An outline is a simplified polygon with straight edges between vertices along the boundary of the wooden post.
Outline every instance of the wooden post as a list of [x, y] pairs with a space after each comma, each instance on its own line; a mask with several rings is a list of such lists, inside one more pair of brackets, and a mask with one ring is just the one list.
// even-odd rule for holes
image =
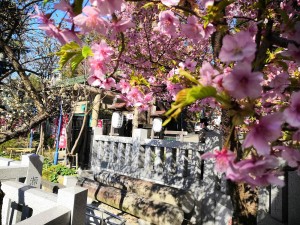
[[92, 116], [91, 127], [96, 127], [97, 125], [99, 112], [101, 100], [101, 94], [97, 94], [94, 99], [92, 107]]

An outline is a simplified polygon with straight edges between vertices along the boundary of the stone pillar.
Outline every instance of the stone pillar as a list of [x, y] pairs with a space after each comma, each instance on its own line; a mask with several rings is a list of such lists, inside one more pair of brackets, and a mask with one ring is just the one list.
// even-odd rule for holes
[[41, 181], [43, 162], [44, 158], [45, 157], [34, 154], [30, 154], [26, 155], [22, 155], [22, 159], [21, 164], [23, 166], [28, 166], [27, 174], [25, 182], [25, 184], [39, 188], [41, 188]]
[[142, 141], [148, 138], [147, 137], [148, 131], [145, 129], [134, 129], [133, 132], [132, 136], [133, 138], [133, 142], [131, 155], [133, 164], [133, 168], [137, 169], [138, 168], [142, 167], [144, 164], [145, 155], [145, 151], [141, 145], [141, 141]]
[[71, 221], [70, 225], [80, 225], [85, 224], [85, 218], [87, 199], [87, 190], [86, 188], [78, 187], [71, 187], [69, 188], [59, 189], [58, 192], [58, 196], [57, 203], [71, 210]]

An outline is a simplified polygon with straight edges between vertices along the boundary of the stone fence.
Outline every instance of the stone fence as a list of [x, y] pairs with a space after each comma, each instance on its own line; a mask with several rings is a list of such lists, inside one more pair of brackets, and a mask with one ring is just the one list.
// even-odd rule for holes
[[190, 221], [194, 224], [209, 224], [211, 220], [215, 220], [216, 204], [213, 196], [212, 201], [209, 200], [215, 192], [215, 176], [213, 168], [213, 162], [209, 161], [204, 164], [200, 156], [204, 152], [220, 148], [221, 144], [221, 135], [215, 132], [208, 135], [205, 143], [185, 142], [169, 140], [147, 139], [147, 131], [142, 129], [136, 129], [133, 133], [133, 137], [125, 137], [98, 135], [93, 136], [92, 151], [90, 156], [91, 168], [95, 176], [98, 174], [106, 175], [106, 171], [115, 174], [125, 175], [130, 177], [157, 183], [189, 192], [193, 194], [193, 203], [194, 207], [192, 215], [188, 215]]
[[[33, 154], [22, 155], [22, 161], [15, 161], [11, 159], [4, 158], [0, 158], [0, 172], [1, 188], [5, 195], [2, 208], [2, 224], [5, 225], [17, 224], [22, 225], [42, 225], [46, 224], [51, 225], [55, 225], [59, 224], [64, 225], [80, 225], [85, 224], [85, 216], [87, 197], [87, 191], [85, 188], [77, 187], [71, 187], [58, 190], [58, 194], [57, 195], [41, 190], [41, 178], [43, 157]], [[20, 181], [25, 183], [18, 182]]]
[[11, 224], [26, 225], [58, 225], [56, 224], [65, 225], [81, 225], [85, 224], [85, 213], [86, 209], [87, 193], [86, 189], [79, 187], [73, 187], [61, 189], [58, 190], [58, 195], [46, 192], [40, 189], [15, 181], [7, 181], [3, 183], [1, 187], [5, 194], [2, 209], [2, 224], [5, 225]]
[[[95, 180], [104, 183], [120, 182], [123, 177], [115, 174], [123, 175], [160, 184], [187, 191], [193, 194], [194, 204], [193, 214], [189, 219], [192, 224], [217, 225], [226, 225], [230, 223], [232, 212], [232, 207], [230, 199], [228, 195], [226, 179], [214, 172], [214, 161], [210, 160], [202, 161], [200, 155], [207, 151], [212, 151], [217, 148], [221, 148], [221, 135], [213, 131], [208, 134], [205, 143], [199, 143], [152, 139], [147, 139], [147, 132], [141, 129], [137, 129], [132, 137], [125, 137], [98, 135], [93, 136], [92, 151], [90, 156], [91, 168], [94, 174]], [[287, 185], [282, 189], [274, 186], [266, 188], [260, 190], [259, 203], [259, 213], [258, 220], [260, 225], [273, 224], [287, 224], [292, 225], [297, 224], [300, 220], [299, 213], [294, 213], [300, 209], [299, 199], [300, 193], [299, 189], [300, 179], [294, 172], [290, 172], [285, 175]], [[128, 183], [124, 182], [124, 187], [128, 190]]]
[[199, 187], [204, 174], [202, 170], [202, 161], [199, 155], [207, 151], [211, 151], [221, 146], [221, 140], [220, 135], [215, 134], [208, 138], [206, 143], [185, 142], [177, 141], [153, 139], [146, 139], [147, 132], [141, 129], [137, 129], [133, 137], [123, 137], [99, 135], [94, 136], [92, 145], [91, 162], [91, 168], [94, 173], [98, 173], [104, 170], [115, 172], [137, 178], [154, 181], [154, 182], [178, 188], [187, 189]]

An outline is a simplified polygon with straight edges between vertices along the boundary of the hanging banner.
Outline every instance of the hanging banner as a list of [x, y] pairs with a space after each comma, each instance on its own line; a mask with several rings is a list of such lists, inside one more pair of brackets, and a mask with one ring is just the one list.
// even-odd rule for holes
[[97, 127], [102, 128], [103, 128], [103, 120], [102, 119], [98, 119], [97, 123]]
[[67, 146], [67, 134], [66, 127], [68, 123], [69, 119], [68, 120], [68, 115], [63, 115], [60, 134], [59, 144], [59, 148], [66, 148]]

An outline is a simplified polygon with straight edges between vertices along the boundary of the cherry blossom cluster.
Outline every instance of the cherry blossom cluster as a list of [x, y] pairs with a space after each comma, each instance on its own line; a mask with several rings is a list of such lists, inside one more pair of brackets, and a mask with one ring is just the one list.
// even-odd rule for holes
[[[271, 1], [260, 10], [273, 9], [261, 14], [254, 5], [257, 1], [228, 1], [226, 6], [212, 0], [192, 1], [169, 0], [153, 1], [91, 0], [82, 9], [82, 13], [75, 13], [69, 1], [62, 0], [53, 8], [67, 13], [68, 17], [65, 21], [72, 25], [70, 29], [58, 27], [50, 17], [36, 8], [36, 17], [41, 23], [40, 28], [63, 44], [74, 42], [85, 47], [85, 36], [94, 37], [92, 44], [88, 43], [92, 52], [87, 58], [89, 69], [88, 83], [93, 86], [108, 90], [117, 90], [128, 106], [137, 107], [141, 110], [148, 110], [154, 99], [167, 102], [175, 101], [173, 108], [177, 112], [187, 105], [191, 111], [200, 111], [206, 105], [222, 107], [229, 110], [234, 130], [245, 134], [242, 144], [243, 158], [239, 157], [225, 142], [222, 150], [203, 154], [203, 158], [215, 158], [217, 172], [225, 173], [227, 178], [237, 182], [248, 182], [252, 187], [273, 184], [283, 186], [283, 181], [278, 178], [281, 174], [280, 169], [287, 166], [291, 167], [300, 174], [300, 153], [298, 149], [300, 140], [300, 93], [299, 89], [300, 79], [300, 34], [299, 1]], [[193, 87], [206, 90], [214, 90], [203, 99], [200, 94], [193, 96], [192, 100], [187, 99]]]

